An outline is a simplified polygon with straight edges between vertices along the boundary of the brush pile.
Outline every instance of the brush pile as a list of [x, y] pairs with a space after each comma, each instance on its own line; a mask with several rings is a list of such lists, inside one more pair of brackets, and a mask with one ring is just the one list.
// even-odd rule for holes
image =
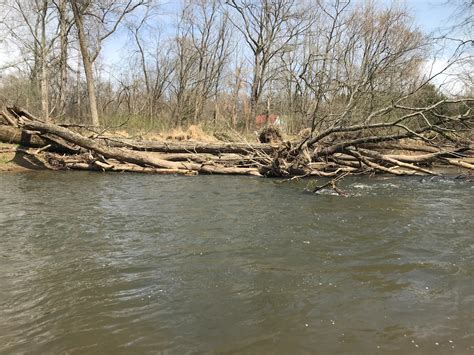
[[[408, 110], [405, 115], [388, 122], [371, 123], [373, 117], [369, 117], [365, 123], [356, 125], [333, 125], [296, 142], [284, 141], [278, 144], [252, 143], [214, 143], [198, 144], [189, 142], [143, 141], [111, 137], [96, 127], [59, 124], [42, 121], [25, 110], [14, 107], [6, 107], [0, 114], [0, 141], [19, 144], [18, 152], [32, 157], [45, 168], [55, 170], [85, 170], [193, 175], [200, 174], [230, 174], [294, 178], [314, 176], [334, 178], [330, 185], [337, 191], [336, 182], [348, 175], [382, 173], [398, 175], [440, 175], [440, 166], [461, 168], [465, 174], [474, 171], [474, 149], [471, 126], [473, 119], [470, 109], [456, 117], [438, 117], [438, 122], [431, 121], [426, 124], [409, 127], [408, 122], [414, 117], [424, 117], [429, 108]], [[371, 115], [384, 116], [383, 111]], [[460, 137], [457, 132], [465, 132]]]

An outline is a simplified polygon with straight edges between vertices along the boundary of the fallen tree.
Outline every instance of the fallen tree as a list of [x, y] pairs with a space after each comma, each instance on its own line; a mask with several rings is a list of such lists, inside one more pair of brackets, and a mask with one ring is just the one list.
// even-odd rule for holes
[[311, 134], [304, 140], [292, 142], [286, 141], [278, 145], [238, 143], [223, 143], [201, 144], [186, 142], [152, 142], [123, 139], [106, 136], [97, 131], [84, 134], [70, 126], [44, 122], [24, 110], [14, 107], [7, 107], [0, 114], [0, 141], [20, 144], [22, 153], [32, 155], [50, 169], [91, 170], [102, 171], [189, 175], [204, 174], [229, 174], [280, 177], [291, 179], [314, 176], [333, 178], [322, 187], [332, 187], [337, 193], [344, 194], [335, 184], [350, 174], [369, 174], [380, 173], [398, 175], [439, 175], [438, 166], [450, 166], [469, 171], [474, 170], [474, 146], [468, 134], [460, 137], [459, 132], [471, 132], [472, 117], [471, 110], [472, 100], [444, 100], [443, 104], [464, 104], [466, 109], [461, 113], [450, 117], [437, 114], [436, 109], [441, 103], [422, 108], [401, 106], [397, 103], [371, 114], [365, 122], [352, 125], [342, 124], [340, 119], [325, 129]]

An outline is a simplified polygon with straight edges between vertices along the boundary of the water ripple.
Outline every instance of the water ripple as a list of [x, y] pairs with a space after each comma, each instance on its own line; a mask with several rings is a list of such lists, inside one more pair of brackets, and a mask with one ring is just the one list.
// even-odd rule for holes
[[474, 284], [474, 254], [472, 209], [474, 200], [472, 183], [452, 179], [386, 178], [347, 179], [342, 185], [354, 195], [347, 199], [329, 195], [313, 195], [302, 192], [306, 183], [278, 184], [266, 179], [211, 176], [193, 178], [115, 174], [37, 172], [32, 174], [0, 174], [0, 353], [143, 353], [170, 352], [321, 353], [346, 352], [374, 353], [379, 350], [410, 354], [416, 347], [426, 353], [444, 353], [451, 349], [466, 354], [474, 349]]

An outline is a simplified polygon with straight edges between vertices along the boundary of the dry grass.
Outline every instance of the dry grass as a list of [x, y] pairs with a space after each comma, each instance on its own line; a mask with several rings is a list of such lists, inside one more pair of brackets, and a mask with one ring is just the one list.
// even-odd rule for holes
[[192, 125], [186, 128], [178, 128], [162, 131], [157, 131], [139, 132], [135, 133], [125, 130], [110, 130], [104, 133], [104, 136], [136, 139], [140, 140], [159, 141], [189, 141], [207, 143], [217, 142], [219, 141], [213, 134], [205, 132], [200, 125]]
[[165, 132], [161, 134], [166, 140], [181, 141], [192, 141], [207, 142], [209, 143], [218, 141], [215, 137], [205, 132], [204, 131], [201, 126], [197, 125], [190, 125], [186, 130], [180, 129], [174, 129], [168, 132]]

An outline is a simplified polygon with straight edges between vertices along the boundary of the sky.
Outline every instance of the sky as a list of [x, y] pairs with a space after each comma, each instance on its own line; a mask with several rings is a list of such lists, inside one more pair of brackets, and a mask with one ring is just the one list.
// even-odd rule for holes
[[453, 5], [454, 1], [444, 0], [409, 0], [405, 2], [408, 9], [414, 18], [415, 23], [418, 24], [423, 31], [429, 33], [441, 27], [443, 27], [453, 20], [452, 15], [457, 8]]
[[[396, 3], [406, 7], [412, 17], [416, 26], [425, 33], [433, 33], [440, 28], [447, 27], [456, 20], [454, 15], [456, 9], [455, 4], [460, 0], [395, 0]], [[127, 42], [127, 35], [122, 31], [110, 37], [103, 47], [101, 57], [104, 64], [111, 68], [127, 59], [123, 57], [124, 49], [129, 45]], [[179, 0], [164, 0], [162, 10], [163, 15], [162, 20], [166, 27], [166, 16], [177, 16], [177, 10], [179, 7]], [[2, 46], [1, 37], [0, 40], [0, 67], [6, 63], [14, 61], [17, 54], [10, 49], [6, 50]], [[389, 6], [394, 0], [375, 0], [375, 3], [381, 6]], [[446, 60], [442, 58], [435, 63], [435, 69], [441, 68]], [[353, 0], [353, 3], [363, 2], [367, 0]]]
[[[444, 0], [403, 0], [397, 2], [406, 5], [409, 12], [413, 17], [415, 23], [423, 32], [430, 33], [441, 27], [446, 26], [449, 22], [453, 21], [452, 15], [455, 9], [454, 1]], [[123, 59], [123, 49], [126, 44], [126, 35], [119, 34], [111, 37], [105, 45], [103, 51], [103, 57], [108, 63], [113, 63], [119, 60]], [[15, 59], [15, 54], [8, 50], [2, 47], [0, 38], [0, 67], [1, 64]], [[176, 0], [171, 0], [163, 6], [163, 13], [170, 13], [174, 7], [176, 10]], [[376, 0], [376, 4], [389, 5], [393, 0]], [[365, 0], [353, 0], [354, 3]]]
[[[455, 1], [445, 0], [400, 0], [395, 2], [406, 6], [408, 11], [413, 18], [414, 22], [423, 32], [428, 33], [434, 32], [441, 27], [447, 27], [454, 19], [452, 15], [456, 11]], [[126, 41], [125, 36], [114, 36], [106, 45], [104, 49], [105, 57], [112, 61], [122, 59], [121, 54]], [[176, 9], [176, 1], [170, 1], [163, 9], [163, 13], [169, 13]], [[393, 0], [375, 0], [376, 3], [379, 3], [383, 6], [387, 6], [394, 2]], [[353, 3], [362, 2], [366, 0], [353, 0]]]
[[[408, 12], [412, 17], [415, 25], [423, 32], [427, 34], [436, 34], [440, 29], [445, 29], [455, 22], [456, 4], [459, 0], [374, 0], [375, 3], [381, 6], [389, 6], [394, 3], [406, 7]], [[116, 65], [123, 60], [123, 49], [126, 44], [126, 40], [125, 36], [116, 36], [104, 47], [104, 57], [112, 66]], [[435, 79], [435, 84], [444, 85], [444, 91], [447, 93], [455, 94], [463, 90], [463, 86], [459, 82], [453, 81], [451, 76], [443, 75]], [[448, 62], [448, 58], [442, 55], [433, 62], [426, 63], [425, 69], [427, 76], [431, 71], [434, 72], [442, 71]], [[171, 0], [163, 8], [163, 13], [176, 13], [179, 6], [176, 0]], [[364, 2], [367, 0], [352, 0], [352, 3]]]

